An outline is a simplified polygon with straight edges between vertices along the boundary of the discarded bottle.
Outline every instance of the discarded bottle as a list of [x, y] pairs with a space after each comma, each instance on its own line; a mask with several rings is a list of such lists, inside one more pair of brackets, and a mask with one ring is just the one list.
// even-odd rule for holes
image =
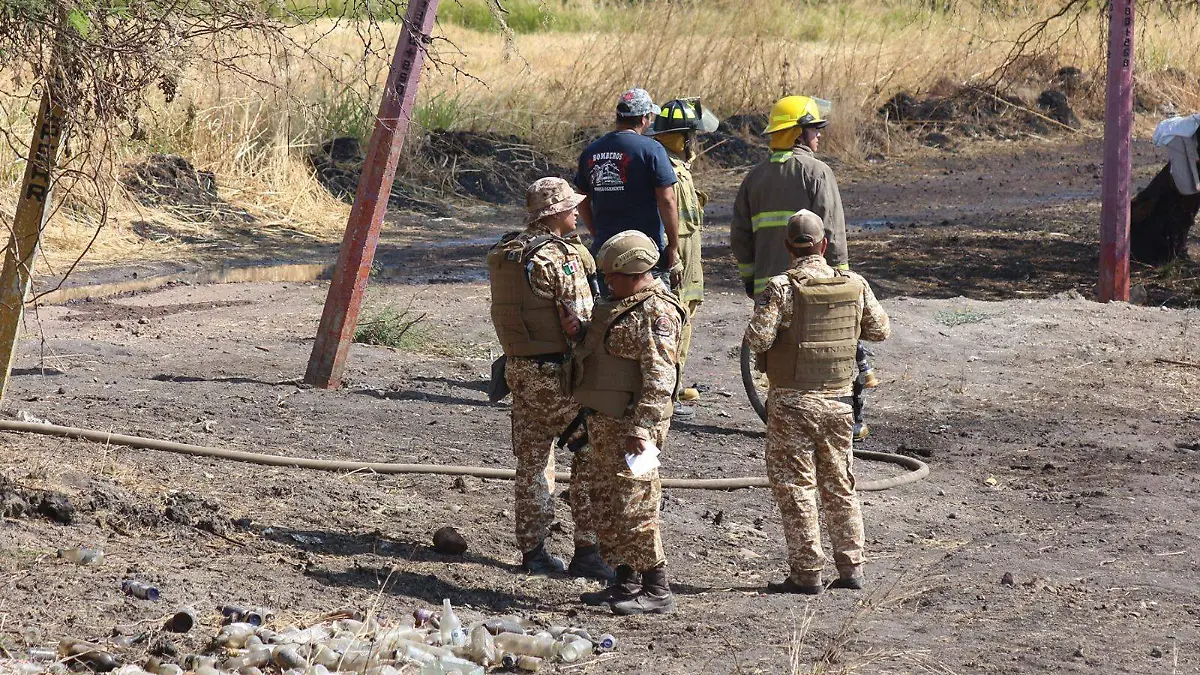
[[509, 633], [501, 633], [495, 637], [495, 646], [511, 655], [518, 655], [522, 654], [544, 658], [552, 657], [554, 653], [555, 642], [552, 638]]
[[333, 631], [335, 635], [344, 634], [348, 634], [352, 636], [364, 634], [365, 623], [351, 619], [342, 619], [333, 622]]
[[163, 663], [160, 658], [156, 656], [152, 656], [147, 661], [143, 667], [144, 670], [152, 675], [183, 675], [183, 669], [176, 665]]
[[169, 632], [180, 633], [186, 633], [195, 625], [196, 619], [193, 611], [189, 608], [183, 608], [168, 619], [164, 624], [163, 629]]
[[495, 635], [502, 633], [511, 633], [522, 634], [525, 632], [523, 627], [519, 621], [514, 617], [505, 616], [486, 620], [483, 624], [489, 632]]
[[104, 554], [102, 550], [83, 547], [75, 547], [77, 548], [63, 549], [58, 550], [57, 557], [82, 566], [103, 564]]
[[300, 656], [299, 652], [291, 646], [282, 645], [276, 647], [272, 655], [272, 662], [282, 670], [301, 669], [305, 668], [309, 665], [307, 660]]
[[111, 644], [119, 648], [126, 649], [143, 642], [148, 638], [149, 634], [147, 633], [139, 633], [141, 634], [115, 637], [111, 640]]
[[34, 648], [30, 648], [27, 653], [29, 660], [37, 662], [50, 661], [57, 661], [60, 655], [55, 650], [48, 648], [42, 648], [36, 647]]
[[272, 655], [270, 649], [259, 647], [258, 648], [250, 649], [239, 655], [228, 659], [222, 664], [222, 669], [228, 671], [240, 671], [251, 668], [259, 668], [270, 663]]
[[425, 637], [423, 632], [413, 628], [393, 628], [377, 635], [376, 642], [376, 646], [380, 651], [385, 653], [393, 651], [397, 649], [402, 641], [409, 640], [423, 642]]
[[502, 660], [502, 664], [505, 669], [517, 669], [528, 672], [537, 672], [541, 667], [543, 659], [536, 657], [527, 655], [505, 654]]
[[225, 618], [226, 623], [233, 623], [237, 622], [250, 624], [254, 626], [259, 626], [263, 624], [266, 619], [270, 614], [269, 610], [255, 608], [249, 609], [234, 605], [224, 605], [217, 608]]
[[618, 644], [616, 638], [610, 634], [602, 634], [596, 641], [596, 646], [601, 652], [615, 650]]
[[590, 634], [586, 629], [580, 628], [568, 628], [564, 633], [564, 635], [574, 635], [592, 641], [592, 638]]
[[434, 616], [434, 612], [428, 609], [419, 607], [413, 610], [413, 615], [415, 623], [415, 626], [419, 627], [429, 623]]
[[59, 644], [59, 652], [62, 656], [71, 658], [96, 672], [108, 672], [114, 670], [120, 666], [119, 662], [114, 656], [103, 650], [97, 645], [70, 638], [63, 638]]
[[447, 656], [434, 661], [423, 662], [419, 675], [484, 675], [485, 671], [481, 666], [471, 662], [451, 656]]
[[248, 623], [239, 623], [228, 624], [222, 627], [212, 642], [217, 646], [235, 649], [240, 649], [245, 647], [250, 637], [255, 635], [255, 626]]
[[443, 599], [443, 610], [439, 628], [442, 638], [442, 644], [457, 646], [465, 644], [466, 637], [462, 630], [461, 623], [457, 616], [454, 613], [449, 599]]
[[558, 644], [558, 656], [563, 662], [572, 663], [593, 652], [593, 645], [590, 641], [577, 636], [572, 636], [572, 639]]
[[486, 627], [482, 625], [478, 625], [470, 633], [469, 651], [471, 660], [482, 665], [486, 666], [494, 664], [496, 660], [494, 639]]
[[189, 670], [197, 670], [202, 667], [215, 667], [216, 661], [216, 657], [197, 655], [199, 654], [189, 654], [184, 656], [181, 662], [184, 669]]
[[121, 582], [121, 587], [123, 592], [127, 595], [140, 599], [155, 601], [159, 600], [159, 590], [155, 587], [149, 584], [135, 580], [128, 579]]

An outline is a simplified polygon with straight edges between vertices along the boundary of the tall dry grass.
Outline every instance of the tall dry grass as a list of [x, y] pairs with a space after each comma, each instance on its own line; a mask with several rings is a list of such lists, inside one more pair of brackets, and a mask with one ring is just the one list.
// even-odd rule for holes
[[[721, 0], [699, 3], [573, 1], [566, 4], [572, 15], [566, 29], [510, 34], [440, 22], [433, 48], [439, 62], [426, 67], [415, 116], [417, 135], [421, 126], [515, 133], [569, 158], [579, 129], [609, 125], [616, 94], [632, 85], [644, 86], [658, 99], [699, 94], [720, 116], [764, 111], [781, 95], [806, 92], [832, 100], [834, 109], [825, 147], [850, 161], [888, 145], [891, 136], [875, 110], [896, 91], [927, 92], [958, 83], [988, 80], [1011, 56], [1015, 42], [1058, 3], [1027, 3], [1001, 12], [974, 3], [955, 2], [952, 11], [937, 11], [916, 0], [783, 3], [765, 0]], [[296, 28], [324, 38], [315, 43], [316, 54], [263, 57], [250, 79], [225, 72], [191, 71], [174, 102], [157, 101], [144, 113], [140, 140], [123, 139], [115, 149], [115, 166], [161, 151], [186, 155], [198, 168], [215, 172], [223, 197], [255, 214], [262, 228], [284, 226], [319, 238], [335, 239], [349, 208], [328, 196], [313, 178], [304, 158], [316, 143], [335, 135], [367, 135], [386, 71], [386, 53], [366, 53], [353, 22]], [[1190, 8], [1171, 16], [1152, 10], [1140, 14], [1137, 36], [1138, 89], [1148, 102], [1172, 100], [1183, 109], [1200, 109], [1196, 74], [1200, 72], [1200, 12]], [[1077, 65], [1098, 84], [1080, 103], [1097, 115], [1103, 76], [1105, 19], [1091, 8], [1072, 23], [1052, 22], [1000, 84], [1017, 93], [1035, 97], [1058, 66]], [[115, 187], [109, 226], [97, 240], [91, 260], [180, 255], [180, 247], [146, 242], [130, 232], [131, 222], [153, 219], [170, 223], [173, 216], [137, 206]], [[88, 244], [97, 216], [85, 203], [69, 203], [46, 228], [45, 261], [60, 268]], [[0, 126], [11, 146], [29, 137], [29, 100], [0, 93]], [[10, 221], [23, 165], [10, 151], [0, 163], [0, 216]], [[393, 44], [399, 28], [384, 24], [382, 41]], [[0, 83], [2, 93], [22, 90], [12, 81]], [[174, 222], [179, 227], [203, 230], [207, 224]]]

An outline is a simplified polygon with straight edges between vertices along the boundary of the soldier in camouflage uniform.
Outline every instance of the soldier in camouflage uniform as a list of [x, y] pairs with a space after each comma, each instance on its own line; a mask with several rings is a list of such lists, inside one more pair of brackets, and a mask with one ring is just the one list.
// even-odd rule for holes
[[[515, 486], [516, 537], [523, 554], [523, 567], [527, 572], [544, 574], [564, 571], [563, 561], [546, 551], [545, 540], [554, 521], [554, 441], [579, 413], [579, 407], [564, 390], [561, 371], [572, 347], [561, 328], [560, 313], [565, 309], [580, 317], [590, 317], [594, 302], [588, 276], [595, 273], [595, 264], [586, 248], [574, 236], [577, 206], [582, 199], [562, 178], [543, 178], [532, 184], [527, 192], [527, 229], [505, 236], [488, 254], [492, 291], [491, 318], [507, 358], [505, 379], [512, 392], [512, 446], [517, 459]], [[606, 580], [615, 574], [599, 555], [587, 487], [589, 450], [575, 452], [572, 461], [571, 509], [575, 525], [575, 554], [568, 569], [572, 574]]]
[[678, 346], [688, 313], [664, 285], [650, 274], [659, 257], [657, 246], [641, 232], [625, 231], [611, 238], [598, 252], [598, 262], [608, 281], [613, 300], [597, 305], [590, 323], [565, 315], [563, 326], [568, 335], [585, 335], [574, 353], [571, 376], [572, 396], [591, 413], [586, 423], [592, 447], [591, 502], [604, 559], [617, 565], [617, 583], [603, 590], [582, 596], [588, 605], [608, 604], [617, 615], [673, 612], [675, 601], [668, 583], [659, 525], [661, 486], [656, 469], [634, 477], [626, 459], [664, 446], [671, 419], [673, 394], [678, 382]]
[[[691, 321], [703, 300], [704, 290], [702, 259], [702, 232], [706, 195], [696, 189], [690, 169], [691, 162], [697, 157], [696, 133], [714, 131], [719, 123], [715, 117], [701, 106], [698, 98], [671, 100], [664, 104], [647, 135], [651, 135], [665, 147], [677, 178], [674, 188], [679, 212], [679, 254], [683, 269], [678, 282], [672, 289], [689, 312], [689, 321], [684, 330], [680, 345], [680, 369], [682, 374], [690, 348], [692, 333]], [[677, 401], [673, 416], [677, 419], [685, 419], [694, 416], [694, 409]], [[699, 397], [694, 388], [681, 390], [683, 400], [692, 400]]]
[[839, 576], [830, 587], [861, 589], [864, 539], [861, 509], [854, 487], [852, 444], [853, 420], [850, 400], [858, 339], [880, 341], [890, 337], [890, 321], [865, 279], [853, 272], [836, 270], [825, 261], [826, 239], [822, 220], [811, 211], [801, 210], [788, 219], [785, 243], [794, 261], [791, 270], [768, 279], [744, 338], [755, 354], [765, 354], [766, 370], [770, 385], [767, 404], [766, 469], [782, 517], [791, 573], [781, 584], [768, 583], [768, 592], [816, 594], [822, 590], [821, 576], [825, 561], [821, 543], [817, 497], [819, 492]]

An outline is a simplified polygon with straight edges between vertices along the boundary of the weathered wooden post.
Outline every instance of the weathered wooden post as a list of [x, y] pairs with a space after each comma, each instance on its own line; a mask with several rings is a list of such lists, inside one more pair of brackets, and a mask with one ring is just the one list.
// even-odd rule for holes
[[331, 388], [339, 386], [354, 332], [387, 207], [401, 149], [408, 129], [427, 46], [430, 41], [439, 0], [410, 0], [406, 18], [391, 65], [375, 128], [369, 142], [365, 161], [305, 377], [305, 382], [317, 387]]
[[1104, 157], [1102, 180], [1102, 197], [1099, 296], [1100, 301], [1128, 301], [1130, 297], [1129, 262], [1129, 245], [1132, 125], [1133, 121], [1133, 84], [1134, 0], [1112, 0], [1111, 9], [1106, 94]]
[[0, 379], [0, 401], [6, 392], [21, 329], [24, 303], [30, 288], [32, 270], [40, 244], [40, 236], [46, 217], [50, 214], [52, 180], [62, 136], [64, 116], [61, 108], [54, 99], [52, 88], [48, 82], [45, 87], [36, 121], [23, 183], [16, 210], [12, 233], [4, 253], [3, 269], [0, 273], [0, 358], [4, 364]]

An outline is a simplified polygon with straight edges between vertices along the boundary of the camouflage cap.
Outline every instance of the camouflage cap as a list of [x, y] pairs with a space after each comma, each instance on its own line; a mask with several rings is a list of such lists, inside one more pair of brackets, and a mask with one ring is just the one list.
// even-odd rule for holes
[[639, 88], [634, 88], [622, 93], [617, 105], [617, 115], [621, 117], [639, 117], [649, 114], [658, 115], [662, 110], [653, 103], [651, 96], [646, 90]]
[[602, 271], [607, 274], [625, 274], [634, 275], [643, 273], [652, 269], [659, 259], [658, 246], [644, 233], [634, 230], [626, 230], [608, 239], [598, 252], [596, 259]]
[[565, 179], [554, 177], [545, 177], [537, 180], [528, 187], [526, 194], [527, 223], [533, 223], [544, 217], [576, 208], [586, 196], [577, 193]]
[[811, 246], [821, 243], [825, 237], [823, 222], [821, 218], [810, 210], [802, 209], [791, 216], [788, 221], [786, 233], [787, 241], [796, 246]]

